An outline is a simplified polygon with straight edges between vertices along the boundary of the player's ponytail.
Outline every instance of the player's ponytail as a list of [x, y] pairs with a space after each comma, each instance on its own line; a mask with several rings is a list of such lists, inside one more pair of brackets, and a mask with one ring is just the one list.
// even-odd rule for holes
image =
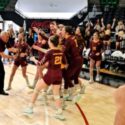
[[50, 37], [50, 41], [52, 42], [55, 47], [57, 47], [59, 43], [59, 39], [58, 35], [54, 35]]

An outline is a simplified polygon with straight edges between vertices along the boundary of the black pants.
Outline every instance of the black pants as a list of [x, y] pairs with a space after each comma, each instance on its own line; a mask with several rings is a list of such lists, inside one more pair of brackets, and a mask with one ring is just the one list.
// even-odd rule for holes
[[5, 72], [3, 64], [0, 58], [0, 92], [3, 92], [4, 88], [4, 84]]

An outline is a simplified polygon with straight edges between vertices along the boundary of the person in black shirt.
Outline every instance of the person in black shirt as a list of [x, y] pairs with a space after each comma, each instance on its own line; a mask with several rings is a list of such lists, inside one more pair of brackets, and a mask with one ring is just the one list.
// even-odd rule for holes
[[[9, 33], [9, 37], [8, 44], [12, 47], [14, 47], [15, 41], [14, 33], [13, 28], [10, 28], [7, 32]], [[9, 64], [13, 63], [12, 62], [12, 60], [10, 59], [8, 59]], [[12, 55], [13, 53], [14, 52], [9, 52], [8, 55]]]
[[7, 47], [9, 51], [14, 51], [12, 52], [17, 51], [10, 47], [11, 46], [7, 43], [9, 39], [9, 34], [6, 32], [1, 32], [0, 37], [0, 94], [4, 95], [8, 95], [9, 94], [5, 92], [4, 89], [4, 84], [5, 72], [3, 64], [1, 59], [2, 57], [5, 58], [9, 58], [7, 59], [13, 58], [13, 56], [7, 55], [4, 53], [4, 51]]

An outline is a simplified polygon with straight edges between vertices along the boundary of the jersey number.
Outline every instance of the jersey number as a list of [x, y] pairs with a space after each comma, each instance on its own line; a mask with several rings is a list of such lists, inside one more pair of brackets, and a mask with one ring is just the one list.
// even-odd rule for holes
[[62, 56], [55, 56], [55, 60], [54, 64], [56, 64], [57, 65], [62, 63]]

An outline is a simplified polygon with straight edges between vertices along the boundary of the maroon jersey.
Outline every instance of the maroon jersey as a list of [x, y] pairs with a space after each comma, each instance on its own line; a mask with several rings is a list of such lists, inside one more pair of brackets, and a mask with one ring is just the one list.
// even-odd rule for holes
[[41, 61], [41, 64], [43, 64], [47, 62], [49, 62], [47, 73], [45, 74], [43, 78], [44, 80], [48, 85], [53, 84], [61, 84], [62, 78], [62, 73], [61, 66], [62, 62], [64, 64], [66, 64], [66, 60], [64, 55], [62, 51], [58, 49], [54, 49], [50, 50], [46, 53], [44, 57]]
[[75, 37], [77, 41], [79, 52], [82, 57], [82, 53], [85, 46], [85, 42], [82, 36], [76, 35]]
[[71, 35], [68, 39], [65, 39], [64, 45], [65, 43], [65, 48], [64, 52], [68, 61], [68, 63], [70, 63], [74, 61], [74, 59], [75, 61], [77, 57], [78, 58], [80, 56], [77, 42]]
[[29, 54], [29, 48], [28, 44], [24, 42], [25, 43], [21, 43], [17, 42], [18, 43], [15, 43], [14, 47], [18, 49], [17, 58], [16, 60], [24, 59], [22, 60], [26, 59], [26, 55], [25, 57], [20, 57], [21, 52], [22, 53], [26, 53]]
[[[92, 40], [90, 44], [90, 52], [89, 56], [93, 59], [96, 60], [101, 60], [101, 51], [103, 47], [103, 45], [102, 41], [95, 42]], [[95, 54], [99, 53], [99, 55], [97, 55]]]
[[83, 62], [83, 60], [81, 56], [80, 55], [78, 47], [77, 41], [74, 37], [70, 36], [69, 38], [65, 40], [64, 45], [65, 45], [65, 49], [64, 51], [66, 55], [67, 61], [68, 59], [68, 64], [69, 64], [67, 69], [65, 70], [63, 70], [64, 84], [65, 82], [64, 87], [66, 89], [68, 89], [68, 87], [73, 87], [72, 78], [73, 80], [75, 75], [76, 77], [76, 73], [78, 77], [79, 76], [79, 72], [80, 73]]
[[43, 64], [47, 62], [49, 62], [48, 69], [57, 69], [61, 70], [61, 66], [62, 62], [64, 64], [66, 64], [66, 60], [64, 55], [62, 51], [58, 49], [52, 49], [50, 50], [46, 53], [44, 57], [41, 61], [42, 65]]

